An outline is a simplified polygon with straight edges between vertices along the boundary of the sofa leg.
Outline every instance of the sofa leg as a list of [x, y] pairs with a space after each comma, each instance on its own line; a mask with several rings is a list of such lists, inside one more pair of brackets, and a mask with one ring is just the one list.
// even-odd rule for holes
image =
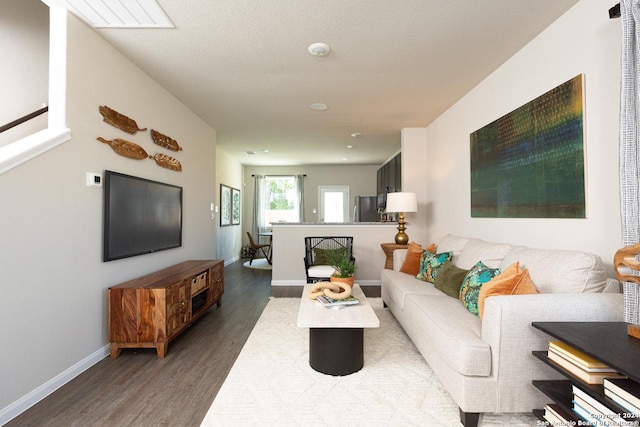
[[461, 423], [466, 427], [477, 427], [479, 419], [479, 413], [468, 413], [463, 411], [459, 407], [460, 419]]

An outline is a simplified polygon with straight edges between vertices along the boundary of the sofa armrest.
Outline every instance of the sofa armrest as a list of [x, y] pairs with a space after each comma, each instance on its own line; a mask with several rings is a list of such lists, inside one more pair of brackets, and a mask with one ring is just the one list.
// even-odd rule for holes
[[393, 270], [397, 271], [401, 271], [400, 270], [403, 264], [407, 254], [408, 249], [397, 249], [393, 251]]
[[624, 307], [623, 294], [609, 293], [569, 293], [565, 294], [544, 294], [501, 296], [486, 298], [482, 326], [482, 339], [491, 346], [492, 362], [492, 376], [497, 378], [499, 407], [503, 409], [520, 405], [518, 401], [518, 390], [529, 390], [533, 379], [549, 379], [560, 378], [559, 374], [535, 358], [531, 352], [535, 350], [546, 350], [551, 337], [530, 325], [536, 321], [624, 321]]

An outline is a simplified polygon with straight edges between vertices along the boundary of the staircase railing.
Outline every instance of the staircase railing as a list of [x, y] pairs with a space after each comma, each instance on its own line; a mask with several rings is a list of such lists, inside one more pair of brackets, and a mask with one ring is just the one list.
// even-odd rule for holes
[[42, 108], [24, 116], [2, 126], [0, 126], [0, 133], [4, 132], [12, 128], [32, 119], [47, 112], [48, 112], [48, 105]]

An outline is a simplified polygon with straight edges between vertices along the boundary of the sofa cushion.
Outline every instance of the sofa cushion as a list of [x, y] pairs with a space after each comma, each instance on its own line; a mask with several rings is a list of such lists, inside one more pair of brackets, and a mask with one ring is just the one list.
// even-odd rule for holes
[[528, 269], [531, 278], [540, 293], [567, 293], [602, 292], [607, 284], [607, 275], [603, 262], [599, 256], [581, 251], [538, 249], [519, 246], [512, 248], [504, 257], [501, 267], [505, 268], [519, 260], [521, 268]]
[[423, 251], [425, 250], [432, 253], [435, 253], [435, 244], [432, 244], [427, 247], [423, 249], [422, 246], [412, 241], [408, 246], [406, 255], [403, 263], [400, 269], [401, 272], [415, 276], [417, 275], [419, 271], [420, 263]]
[[470, 238], [455, 261], [455, 264], [459, 267], [465, 269], [470, 269], [479, 261], [481, 261], [490, 268], [498, 268], [502, 263], [502, 261], [506, 254], [511, 250], [511, 246], [507, 244], [491, 243], [480, 239]]
[[463, 281], [460, 291], [460, 300], [470, 313], [478, 316], [478, 301], [480, 290], [483, 284], [487, 283], [501, 272], [500, 268], [492, 269], [486, 266], [482, 261], [478, 261], [468, 272]]
[[478, 310], [481, 320], [483, 315], [485, 299], [492, 296], [505, 295], [513, 295], [532, 294], [539, 293], [530, 277], [528, 270], [520, 268], [519, 262], [515, 262], [501, 273], [486, 283], [481, 287], [478, 299]]
[[458, 299], [462, 282], [469, 271], [467, 270], [456, 267], [451, 261], [445, 261], [434, 282], [435, 288], [454, 298]]
[[447, 234], [441, 239], [437, 242], [437, 247], [438, 251], [443, 252], [453, 251], [452, 262], [457, 265], [456, 262], [457, 258], [460, 254], [467, 243], [469, 239], [467, 238], [459, 237], [451, 234]]
[[456, 371], [463, 375], [470, 376], [489, 376], [491, 372], [491, 350], [488, 344], [481, 339], [481, 320], [464, 309], [459, 300], [446, 296], [420, 295], [408, 295], [405, 305], [405, 311], [412, 321], [412, 327], [418, 328], [433, 345], [435, 351]]
[[419, 271], [415, 278], [423, 281], [427, 281], [433, 283], [438, 274], [439, 271], [444, 263], [452, 258], [453, 252], [447, 252], [434, 254], [426, 250], [423, 252], [421, 257]]
[[435, 296], [446, 296], [439, 290], [435, 289], [434, 285], [430, 283], [418, 280], [414, 277], [394, 270], [384, 269], [381, 273], [381, 284], [392, 299], [402, 309], [404, 309], [407, 296], [413, 294], [421, 294]]

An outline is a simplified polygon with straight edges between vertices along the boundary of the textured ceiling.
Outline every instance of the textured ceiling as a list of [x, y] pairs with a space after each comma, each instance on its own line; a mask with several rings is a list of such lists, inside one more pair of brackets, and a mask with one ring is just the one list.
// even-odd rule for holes
[[[175, 25], [175, 29], [99, 29], [95, 30], [204, 120], [217, 130], [218, 146], [242, 163], [256, 165], [336, 164], [381, 164], [400, 148], [400, 130], [404, 127], [425, 127], [571, 7], [579, 0], [267, 0], [157, 0]], [[306, 50], [313, 42], [325, 42], [332, 47], [327, 57], [312, 57]], [[326, 103], [330, 108], [321, 112], [311, 110], [310, 105], [317, 102]], [[350, 136], [355, 132], [362, 134], [358, 139]]]

